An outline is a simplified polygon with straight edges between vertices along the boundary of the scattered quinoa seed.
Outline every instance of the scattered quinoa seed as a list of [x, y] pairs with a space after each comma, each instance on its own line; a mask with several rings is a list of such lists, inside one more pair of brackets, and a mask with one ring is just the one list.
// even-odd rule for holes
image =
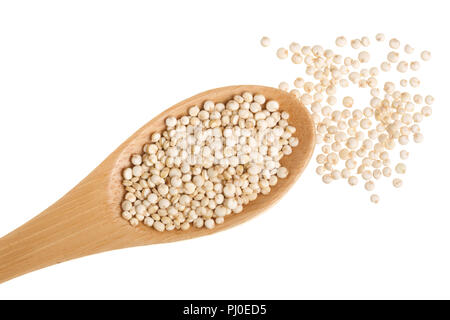
[[341, 36], [339, 37], [337, 37], [335, 42], [336, 46], [341, 47], [343, 47], [347, 45], [347, 41], [345, 37]]
[[[290, 44], [291, 59], [297, 71], [299, 66], [304, 66], [304, 72], [297, 73], [298, 77], [293, 80], [294, 89], [290, 90], [287, 82], [281, 82], [279, 88], [289, 92], [299, 99], [311, 111], [311, 115], [316, 127], [316, 144], [321, 145], [315, 158], [318, 165], [315, 170], [325, 184], [337, 183], [338, 180], [346, 181], [351, 186], [357, 186], [360, 178], [365, 189], [372, 192], [379, 180], [406, 173], [406, 164], [395, 159], [398, 154], [402, 162], [410, 158], [406, 147], [411, 143], [423, 143], [424, 137], [420, 124], [432, 115], [433, 95], [416, 92], [422, 89], [422, 79], [418, 76], [421, 65], [416, 56], [414, 47], [409, 44], [402, 44], [397, 38], [390, 38], [387, 45], [371, 46], [370, 39], [366, 36], [350, 39], [340, 35], [334, 39], [336, 47], [332, 50], [320, 45], [309, 45], [299, 46], [296, 42]], [[428, 61], [432, 58], [430, 51], [422, 50], [419, 54], [421, 61]], [[281, 48], [277, 52], [278, 58], [285, 59], [290, 56], [288, 50]], [[349, 56], [339, 51], [348, 46], [357, 51]], [[394, 177], [391, 184], [398, 189], [403, 183], [400, 178]], [[384, 33], [379, 33], [374, 36], [378, 43], [386, 40]], [[379, 203], [379, 194], [371, 194], [370, 202]], [[291, 151], [288, 146], [281, 149], [282, 154], [289, 154]], [[280, 167], [276, 176], [280, 178], [284, 175]], [[364, 100], [360, 93], [366, 93], [368, 99]], [[377, 56], [385, 57], [380, 61], [374, 61]], [[266, 108], [271, 111], [270, 103], [266, 103]]]
[[398, 174], [402, 174], [406, 173], [406, 165], [402, 163], [398, 163], [395, 168], [395, 170]]
[[379, 196], [376, 194], [372, 194], [370, 197], [370, 201], [373, 203], [377, 204], [380, 200]]
[[404, 51], [408, 54], [412, 54], [414, 52], [414, 48], [409, 45], [410, 44], [406, 44], [404, 48]]
[[284, 48], [279, 48], [276, 53], [277, 57], [280, 59], [286, 59], [288, 56], [288, 50]]
[[400, 41], [394, 38], [389, 41], [389, 46], [393, 49], [399, 49], [400, 47]]
[[403, 181], [401, 179], [397, 178], [396, 178], [394, 179], [393, 180], [393, 185], [395, 188], [399, 188], [403, 185]]
[[422, 52], [421, 55], [422, 60], [427, 61], [431, 59], [431, 54], [430, 52], [425, 50], [425, 51]]
[[409, 155], [409, 152], [405, 150], [401, 150], [400, 153], [400, 157], [403, 161], [404, 160], [408, 159]]
[[300, 54], [301, 52], [301, 47], [298, 43], [294, 42], [293, 42], [289, 45], [289, 49], [292, 53], [296, 54]]
[[384, 41], [385, 39], [385, 35], [382, 33], [377, 33], [375, 37], [378, 42]]
[[264, 37], [261, 38], [260, 43], [263, 47], [267, 47], [270, 46], [271, 41], [269, 37], [264, 36]]

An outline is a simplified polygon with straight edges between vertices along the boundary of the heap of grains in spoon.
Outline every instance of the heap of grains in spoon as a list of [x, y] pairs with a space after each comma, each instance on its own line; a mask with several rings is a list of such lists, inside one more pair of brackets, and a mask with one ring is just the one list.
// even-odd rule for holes
[[[282, 60], [291, 57], [292, 64], [305, 66], [304, 73], [293, 81], [294, 88], [290, 90], [288, 82], [281, 82], [278, 87], [293, 94], [306, 106], [310, 108], [316, 127], [317, 144], [322, 145], [316, 159], [318, 164], [316, 171], [325, 184], [342, 179], [347, 181], [349, 185], [355, 186], [362, 180], [365, 189], [371, 193], [375, 188], [375, 182], [382, 178], [389, 178], [394, 174], [392, 185], [398, 189], [403, 183], [400, 176], [406, 173], [406, 165], [400, 161], [408, 159], [409, 153], [405, 149], [409, 142], [421, 143], [424, 139], [420, 126], [422, 119], [431, 115], [434, 98], [430, 95], [424, 95], [417, 92], [422, 82], [414, 75], [421, 67], [421, 61], [431, 60], [431, 52], [424, 50], [415, 58], [413, 47], [408, 44], [402, 45], [398, 39], [392, 38], [385, 44], [385, 34], [380, 33], [375, 36], [378, 46], [370, 52], [371, 40], [366, 36], [348, 41], [344, 36], [337, 37], [335, 43], [338, 48], [334, 51], [318, 45], [310, 46], [302, 46], [294, 41], [288, 48], [278, 48], [275, 55]], [[383, 60], [371, 65], [371, 55], [384, 49]], [[346, 92], [359, 94], [366, 92], [366, 100], [358, 101]], [[351, 56], [340, 55], [336, 50], [355, 50], [355, 54]], [[400, 162], [394, 164], [393, 159], [398, 146], [403, 148], [399, 153]], [[265, 36], [260, 43], [265, 47], [269, 46], [271, 40]], [[371, 194], [370, 199], [373, 203], [378, 203], [380, 198], [377, 194]], [[380, 76], [388, 77], [387, 81], [379, 81]], [[402, 78], [398, 81], [393, 80], [396, 75]], [[338, 98], [337, 94], [343, 92], [342, 97]]]
[[288, 170], [280, 164], [282, 156], [292, 154], [292, 148], [298, 145], [298, 139], [292, 136], [296, 128], [288, 124], [289, 114], [281, 111], [277, 101], [267, 101], [263, 95], [246, 92], [223, 104], [210, 101], [204, 102], [203, 107], [194, 106], [189, 109], [187, 114], [179, 118], [170, 117], [165, 120], [166, 130], [152, 134], [149, 143], [144, 145], [142, 154], [131, 155], [131, 166], [123, 170], [123, 183], [126, 193], [121, 205], [123, 218], [129, 221], [132, 226], [137, 226], [140, 222], [159, 231], [179, 229], [186, 230], [190, 228], [191, 224], [197, 228], [205, 227], [211, 230], [217, 224], [222, 224], [227, 215], [240, 213], [245, 205], [257, 198], [259, 194], [268, 194], [277, 183], [279, 178], [287, 178]]

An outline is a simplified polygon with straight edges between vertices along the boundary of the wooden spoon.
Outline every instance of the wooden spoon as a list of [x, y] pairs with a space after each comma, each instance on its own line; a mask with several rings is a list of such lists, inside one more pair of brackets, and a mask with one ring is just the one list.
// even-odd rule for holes
[[[274, 88], [251, 85], [218, 88], [200, 93], [173, 106], [160, 114], [137, 131], [73, 189], [42, 213], [12, 232], [0, 239], [0, 283], [29, 272], [68, 260], [106, 251], [129, 247], [183, 240], [206, 235], [221, 231], [245, 222], [273, 205], [283, 196], [299, 177], [306, 166], [312, 154], [315, 143], [314, 125], [308, 111], [293, 95]], [[186, 231], [178, 230], [159, 232], [142, 224], [134, 228], [121, 217], [121, 201], [124, 195], [121, 173], [124, 168], [130, 165], [130, 154], [140, 153], [144, 144], [149, 141], [150, 134], [165, 128], [164, 120], [169, 116], [179, 116], [187, 114], [187, 109], [194, 105], [200, 105], [205, 101], [225, 102], [234, 96], [246, 91], [263, 94], [266, 98], [278, 101], [280, 105], [280, 110], [290, 112], [289, 124], [296, 127], [295, 136], [301, 141], [289, 156], [285, 156], [281, 161], [282, 165], [288, 168], [289, 174], [286, 179], [281, 179], [268, 195], [259, 195], [256, 200], [246, 205], [241, 213], [227, 216], [224, 223], [210, 230], [205, 228], [199, 229], [192, 227]]]

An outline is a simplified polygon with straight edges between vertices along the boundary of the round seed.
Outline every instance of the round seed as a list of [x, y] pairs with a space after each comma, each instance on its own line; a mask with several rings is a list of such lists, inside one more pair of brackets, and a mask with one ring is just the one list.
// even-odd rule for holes
[[397, 178], [396, 178], [394, 179], [393, 180], [393, 186], [397, 188], [399, 188], [403, 185], [403, 181], [401, 179]]
[[264, 36], [264, 37], [261, 38], [260, 43], [263, 47], [267, 47], [270, 46], [271, 41], [269, 37]]
[[288, 56], [288, 50], [284, 48], [279, 48], [276, 53], [277, 57], [280, 59], [286, 59]]
[[370, 197], [370, 201], [376, 204], [380, 201], [380, 199], [378, 195], [376, 194], [372, 194]]

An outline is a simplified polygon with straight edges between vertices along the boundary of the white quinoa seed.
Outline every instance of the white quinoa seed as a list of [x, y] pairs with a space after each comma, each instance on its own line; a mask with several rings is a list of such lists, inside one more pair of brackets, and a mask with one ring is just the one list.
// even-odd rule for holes
[[280, 59], [285, 59], [288, 57], [288, 53], [289, 54], [287, 49], [283, 48], [279, 48], [276, 53], [277, 57]]
[[389, 46], [393, 49], [399, 49], [400, 47], [400, 41], [394, 38], [389, 41]]
[[398, 163], [395, 168], [395, 171], [399, 174], [405, 174], [406, 172], [406, 165], [403, 163]]
[[420, 62], [416, 61], [412, 61], [414, 62], [410, 62], [410, 69], [414, 71], [418, 71], [420, 68]]
[[376, 194], [372, 194], [370, 197], [370, 200], [371, 202], [376, 204], [380, 201], [380, 197]]
[[123, 170], [123, 179], [127, 180], [131, 180], [132, 176], [133, 178], [133, 173], [131, 168], [127, 168]]
[[343, 47], [347, 45], [347, 40], [344, 36], [340, 36], [336, 38], [335, 42], [336, 46], [341, 47]]
[[385, 61], [386, 62], [382, 62], [380, 66], [380, 69], [385, 72], [386, 72], [390, 71], [391, 67], [390, 63]]
[[394, 179], [393, 180], [393, 185], [395, 188], [399, 188], [403, 185], [403, 181], [401, 179], [397, 178], [396, 178]]
[[263, 47], [267, 47], [270, 46], [271, 41], [269, 37], [264, 36], [264, 37], [261, 38], [260, 43]]
[[358, 182], [358, 178], [355, 176], [350, 176], [348, 179], [348, 183], [352, 186], [353, 186], [357, 185]]
[[414, 48], [408, 44], [406, 44], [404, 48], [404, 51], [408, 54], [412, 54], [414, 52]]
[[427, 61], [431, 59], [431, 54], [430, 52], [425, 50], [426, 51], [422, 51], [421, 56], [422, 60]]
[[377, 35], [376, 33], [375, 39], [380, 42], [385, 40], [385, 35], [382, 33], [378, 33]]
[[292, 53], [296, 54], [300, 54], [301, 52], [301, 48], [300, 44], [297, 43], [297, 42], [293, 42], [289, 45], [289, 49]]

